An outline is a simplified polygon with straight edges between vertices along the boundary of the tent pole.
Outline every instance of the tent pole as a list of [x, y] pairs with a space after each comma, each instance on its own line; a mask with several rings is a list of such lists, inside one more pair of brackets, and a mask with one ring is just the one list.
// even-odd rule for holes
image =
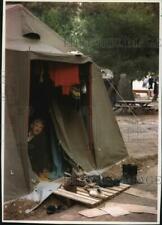
[[88, 119], [89, 127], [89, 148], [90, 152], [93, 152], [94, 160], [96, 164], [95, 153], [94, 148], [93, 137], [92, 122], [92, 64], [89, 64], [89, 77], [88, 82], [89, 80], [88, 84], [89, 86], [88, 90], [89, 88], [89, 97], [88, 95], [89, 101], [89, 121]]

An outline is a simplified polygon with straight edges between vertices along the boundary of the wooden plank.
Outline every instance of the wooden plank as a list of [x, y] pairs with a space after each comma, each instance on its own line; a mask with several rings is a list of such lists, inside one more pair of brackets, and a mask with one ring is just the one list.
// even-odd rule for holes
[[130, 189], [125, 191], [126, 194], [128, 194], [140, 197], [147, 198], [153, 200], [157, 200], [156, 196], [154, 195], [150, 192], [139, 189], [134, 188], [130, 188]]
[[101, 201], [99, 198], [98, 200], [93, 198], [90, 199], [85, 196], [80, 196], [79, 194], [67, 191], [63, 189], [59, 189], [53, 192], [53, 193], [61, 196], [66, 197], [70, 199], [78, 201], [84, 203], [91, 205], [93, 205]]
[[107, 196], [112, 196], [116, 193], [111, 193], [104, 191], [102, 191], [103, 194]]
[[[110, 191], [105, 188], [100, 188], [100, 189], [103, 193], [104, 195], [111, 196], [115, 193], [117, 192], [115, 191], [111, 191], [110, 189]], [[78, 188], [76, 189], [82, 192], [87, 193], [89, 195], [87, 191], [81, 188]]]
[[114, 187], [108, 188], [112, 190], [118, 191], [121, 192], [119, 191], [123, 191], [129, 188], [129, 186], [122, 187], [118, 186], [119, 187]]
[[88, 192], [87, 194], [82, 192], [78, 193], [78, 190], [77, 193], [71, 192], [64, 189], [58, 189], [58, 193], [62, 193], [60, 194], [65, 193], [69, 194], [69, 196], [73, 196], [86, 198], [86, 200], [88, 196], [90, 199], [90, 200], [94, 200], [90, 197], [92, 196], [89, 196]]
[[89, 196], [88, 191], [87, 193], [77, 190], [77, 192], [75, 193], [85, 196]]
[[[82, 194], [86, 196], [91, 196], [88, 191], [87, 191], [85, 190], [81, 188], [77, 188], [78, 192], [77, 190], [77, 193]], [[105, 197], [113, 196], [112, 195], [112, 193], [109, 193], [102, 191], [102, 194], [106, 196]], [[99, 197], [94, 197], [93, 195], [93, 198], [100, 199]], [[87, 192], [85, 194], [85, 191]], [[84, 192], [83, 192], [83, 191], [84, 191]]]
[[[120, 186], [116, 186], [111, 188], [110, 187], [106, 188], [99, 187], [101, 188], [99, 189], [105, 193], [114, 194], [112, 193], [116, 194], [117, 191], [121, 191], [125, 190], [131, 186], [126, 184], [121, 184]], [[77, 190], [82, 191], [86, 193], [89, 193], [83, 188], [81, 188], [77, 187]]]
[[120, 183], [120, 186], [123, 187], [130, 187], [130, 185], [128, 184]]
[[92, 198], [100, 200], [99, 199], [101, 198], [95, 197], [93, 195], [93, 197], [88, 194], [90, 193], [86, 191], [86, 192], [81, 191], [83, 190], [78, 190], [77, 188], [77, 193], [84, 196], [88, 196]]
[[81, 191], [85, 193], [88, 193], [88, 191], [83, 188], [79, 187], [76, 188], [78, 189], [76, 190]]
[[76, 196], [77, 195], [73, 196], [75, 195], [71, 196], [70, 197], [69, 193], [63, 193], [57, 192], [59, 193], [55, 192], [54, 194], [56, 194], [60, 196], [65, 197], [69, 199], [77, 201], [91, 206], [96, 205], [97, 202], [95, 201], [89, 201], [91, 200], [78, 196], [80, 195]]
[[80, 195], [80, 197], [85, 197], [87, 199], [91, 201], [98, 202], [100, 199], [99, 198], [95, 198], [95, 197], [88, 195], [89, 196], [85, 196], [79, 193], [76, 193]]
[[146, 213], [157, 214], [157, 211], [155, 207], [153, 207], [142, 205], [134, 204], [130, 204], [116, 203], [118, 202], [113, 203], [107, 202], [104, 207], [100, 208], [103, 210], [111, 209], [115, 207], [118, 207], [124, 210], [126, 210], [130, 212], [141, 213]]
[[83, 216], [90, 218], [100, 216], [105, 215], [108, 213], [102, 210], [97, 208], [92, 208], [94, 209], [85, 209], [79, 212], [78, 213]]
[[111, 190], [113, 190], [119, 192], [117, 191], [122, 191], [124, 188], [111, 187], [108, 188]]
[[[131, 186], [125, 186], [127, 187], [122, 187], [122, 189], [114, 191], [109, 197], [112, 198], [110, 197], [114, 197], [122, 192], [123, 192], [129, 188]], [[109, 193], [110, 189], [111, 188], [106, 188]]]
[[106, 212], [111, 215], [111, 216], [116, 217], [129, 214], [130, 212], [129, 211], [118, 206], [114, 206], [110, 205], [112, 206], [106, 206], [102, 208], [99, 208], [102, 210]]
[[83, 196], [88, 198], [86, 199], [93, 200], [97, 200], [97, 203], [99, 199], [100, 200], [99, 198], [90, 196], [87, 192], [87, 194], [79, 191], [77, 191], [77, 194], [81, 195], [79, 196], [82, 197]]
[[77, 187], [77, 193], [72, 192], [68, 191], [63, 188], [59, 188], [59, 189], [53, 192], [53, 193], [70, 199], [81, 202], [88, 205], [92, 207], [93, 205], [93, 207], [102, 202], [106, 200], [114, 197], [120, 193], [126, 190], [131, 186], [126, 184], [120, 184], [122, 185], [110, 188], [104, 188], [100, 187], [100, 191], [101, 190], [103, 195], [105, 195], [105, 199], [101, 199], [97, 197], [90, 196], [89, 192], [83, 188], [81, 187]]
[[114, 190], [112, 190], [108, 188], [100, 188], [102, 192], [103, 191], [104, 191], [111, 194], [115, 194], [117, 192]]

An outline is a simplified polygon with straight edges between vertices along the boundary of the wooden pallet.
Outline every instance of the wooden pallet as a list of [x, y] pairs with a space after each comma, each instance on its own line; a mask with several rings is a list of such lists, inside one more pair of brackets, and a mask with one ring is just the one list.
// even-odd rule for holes
[[126, 190], [130, 187], [130, 185], [124, 184], [120, 184], [120, 186], [116, 186], [111, 188], [100, 188], [102, 192], [105, 196], [105, 199], [102, 199], [95, 197], [90, 196], [88, 192], [83, 188], [79, 187], [77, 187], [77, 191], [76, 193], [72, 192], [66, 190], [62, 187], [55, 191], [53, 193], [60, 196], [76, 201], [83, 203], [89, 206], [89, 207], [93, 207], [97, 205], [106, 200], [110, 199], [114, 197], [120, 193]]

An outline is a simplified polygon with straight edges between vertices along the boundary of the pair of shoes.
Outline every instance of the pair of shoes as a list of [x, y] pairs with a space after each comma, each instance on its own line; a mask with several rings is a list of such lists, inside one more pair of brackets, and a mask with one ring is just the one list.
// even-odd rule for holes
[[92, 175], [94, 176], [89, 176], [87, 181], [94, 182], [101, 187], [108, 187], [119, 186], [120, 184], [120, 179], [113, 179], [110, 177], [102, 177], [99, 175]]
[[131, 164], [123, 164], [122, 167], [123, 174], [122, 177], [122, 182], [128, 184], [134, 184], [138, 183], [137, 178], [137, 173], [138, 169], [137, 165]]
[[100, 180], [99, 185], [100, 186], [104, 188], [108, 187], [119, 186], [120, 184], [120, 179], [113, 179], [109, 177], [104, 177]]

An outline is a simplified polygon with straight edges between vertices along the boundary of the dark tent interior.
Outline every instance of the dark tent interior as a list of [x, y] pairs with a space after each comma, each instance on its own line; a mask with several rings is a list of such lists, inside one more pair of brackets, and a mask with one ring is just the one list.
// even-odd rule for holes
[[[74, 163], [65, 151], [57, 132], [56, 131], [56, 125], [54, 115], [56, 112], [55, 107], [56, 105], [64, 116], [63, 117], [68, 121], [72, 123], [75, 121], [76, 116], [78, 122], [80, 120], [85, 129], [88, 141], [88, 145], [90, 145], [90, 125], [89, 121], [91, 116], [90, 111], [90, 77], [90, 63], [80, 64], [61, 63], [48, 61], [36, 60], [32, 60], [30, 68], [30, 96], [29, 107], [28, 152], [33, 171], [41, 178], [48, 177], [48, 179], [55, 179], [62, 176], [65, 171], [71, 172], [71, 168]], [[68, 128], [70, 133], [70, 125]]]

